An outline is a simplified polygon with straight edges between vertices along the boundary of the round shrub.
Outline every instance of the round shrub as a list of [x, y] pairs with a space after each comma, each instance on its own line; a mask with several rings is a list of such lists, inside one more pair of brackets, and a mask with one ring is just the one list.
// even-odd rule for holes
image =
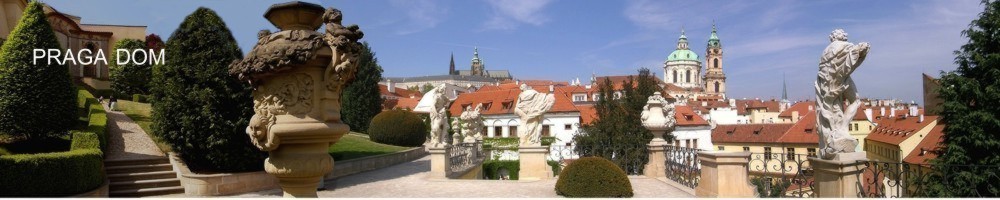
[[375, 142], [399, 146], [413, 147], [420, 146], [425, 142], [428, 132], [426, 126], [418, 115], [409, 111], [401, 110], [389, 110], [380, 113], [374, 117], [368, 130], [368, 134], [371, 140]]
[[560, 195], [568, 197], [632, 197], [633, 195], [631, 184], [625, 172], [609, 160], [599, 157], [584, 157], [573, 162], [562, 171], [559, 175], [555, 190]]

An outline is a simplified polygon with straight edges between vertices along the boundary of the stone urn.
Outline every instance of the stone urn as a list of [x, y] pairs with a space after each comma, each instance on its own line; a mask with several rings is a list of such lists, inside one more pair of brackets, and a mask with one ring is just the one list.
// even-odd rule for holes
[[648, 145], [653, 146], [660, 146], [670, 144], [662, 138], [669, 131], [674, 129], [675, 122], [673, 105], [668, 104], [662, 96], [660, 92], [655, 92], [652, 96], [648, 97], [647, 105], [645, 106], [641, 116], [643, 126], [650, 130], [654, 136]]
[[[286, 197], [316, 197], [316, 189], [323, 177], [333, 169], [333, 160], [327, 152], [329, 147], [350, 131], [350, 127], [342, 122], [340, 114], [341, 104], [340, 98], [343, 88], [352, 82], [358, 66], [358, 55], [361, 50], [361, 44], [357, 42], [364, 35], [356, 25], [345, 27], [341, 25], [342, 16], [339, 10], [332, 8], [325, 9], [315, 4], [295, 1], [271, 6], [263, 16], [281, 30], [275, 33], [265, 30], [258, 33], [258, 42], [246, 57], [233, 63], [230, 67], [230, 73], [253, 86], [254, 114], [246, 130], [253, 144], [270, 155], [264, 162], [266, 172], [276, 177]], [[325, 31], [317, 32], [318, 28], [325, 23]]]

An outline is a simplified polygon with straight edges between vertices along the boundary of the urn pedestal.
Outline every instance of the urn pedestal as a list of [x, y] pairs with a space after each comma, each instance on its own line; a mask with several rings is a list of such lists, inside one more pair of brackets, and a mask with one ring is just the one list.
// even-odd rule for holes
[[648, 161], [644, 168], [644, 175], [651, 177], [662, 177], [666, 175], [665, 171], [666, 167], [665, 165], [666, 159], [665, 151], [669, 143], [662, 138], [669, 131], [673, 130], [675, 123], [673, 116], [674, 114], [672, 105], [668, 105], [659, 92], [655, 92], [648, 100], [642, 115], [643, 126], [649, 130], [653, 135], [653, 139], [647, 144], [648, 152]]

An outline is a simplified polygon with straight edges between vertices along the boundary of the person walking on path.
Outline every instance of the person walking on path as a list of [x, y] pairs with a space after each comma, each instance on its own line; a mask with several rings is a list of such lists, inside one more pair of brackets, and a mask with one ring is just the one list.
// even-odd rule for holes
[[113, 95], [111, 95], [109, 101], [109, 107], [111, 111], [115, 111], [116, 110], [115, 107], [117, 102], [117, 98]]

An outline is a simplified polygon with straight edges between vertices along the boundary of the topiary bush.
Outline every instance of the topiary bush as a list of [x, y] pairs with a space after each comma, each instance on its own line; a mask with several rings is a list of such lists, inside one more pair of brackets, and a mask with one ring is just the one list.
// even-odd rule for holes
[[[118, 51], [114, 51], [110, 58], [116, 59], [109, 62], [109, 71], [111, 82], [111, 86], [115, 96], [122, 97], [134, 94], [149, 94], [149, 85], [152, 74], [151, 66], [148, 61], [146, 64], [136, 64], [135, 60], [137, 60], [136, 55], [130, 55], [134, 57], [129, 59], [134, 62], [128, 62], [122, 65], [117, 64]], [[131, 52], [134, 50], [141, 50], [145, 51], [146, 45], [144, 42], [136, 39], [125, 39], [115, 42], [114, 49], [123, 49]]]
[[78, 116], [76, 97], [76, 91], [72, 84], [68, 66], [40, 59], [34, 65], [32, 57], [33, 49], [61, 49], [43, 11], [41, 2], [33, 1], [27, 6], [22, 17], [5, 42], [0, 59], [0, 134], [7, 134], [17, 138], [28, 139], [47, 138], [64, 136], [77, 124]]
[[21, 154], [0, 156], [0, 190], [0, 196], [16, 197], [37, 196], [65, 196], [77, 194], [89, 191], [98, 187], [105, 181], [102, 153], [98, 148], [83, 148], [64, 152], [33, 154]]
[[368, 130], [368, 134], [371, 140], [375, 142], [399, 146], [413, 147], [420, 146], [426, 141], [426, 136], [428, 133], [426, 126], [418, 115], [409, 111], [401, 110], [389, 110], [380, 113], [374, 117]]
[[566, 167], [559, 175], [555, 189], [557, 194], [568, 197], [633, 197], [633, 192], [631, 184], [625, 172], [609, 160], [599, 157], [584, 157], [573, 162]]
[[243, 83], [228, 73], [228, 65], [235, 60], [242, 58], [242, 54], [234, 38], [221, 18], [212, 10], [202, 7], [190, 14], [171, 35], [166, 45], [165, 56], [169, 61], [162, 65], [154, 65], [151, 106], [152, 110], [152, 132], [170, 146], [187, 164], [194, 171], [237, 172], [262, 170], [266, 153], [253, 146], [245, 130], [253, 113], [250, 85]]

